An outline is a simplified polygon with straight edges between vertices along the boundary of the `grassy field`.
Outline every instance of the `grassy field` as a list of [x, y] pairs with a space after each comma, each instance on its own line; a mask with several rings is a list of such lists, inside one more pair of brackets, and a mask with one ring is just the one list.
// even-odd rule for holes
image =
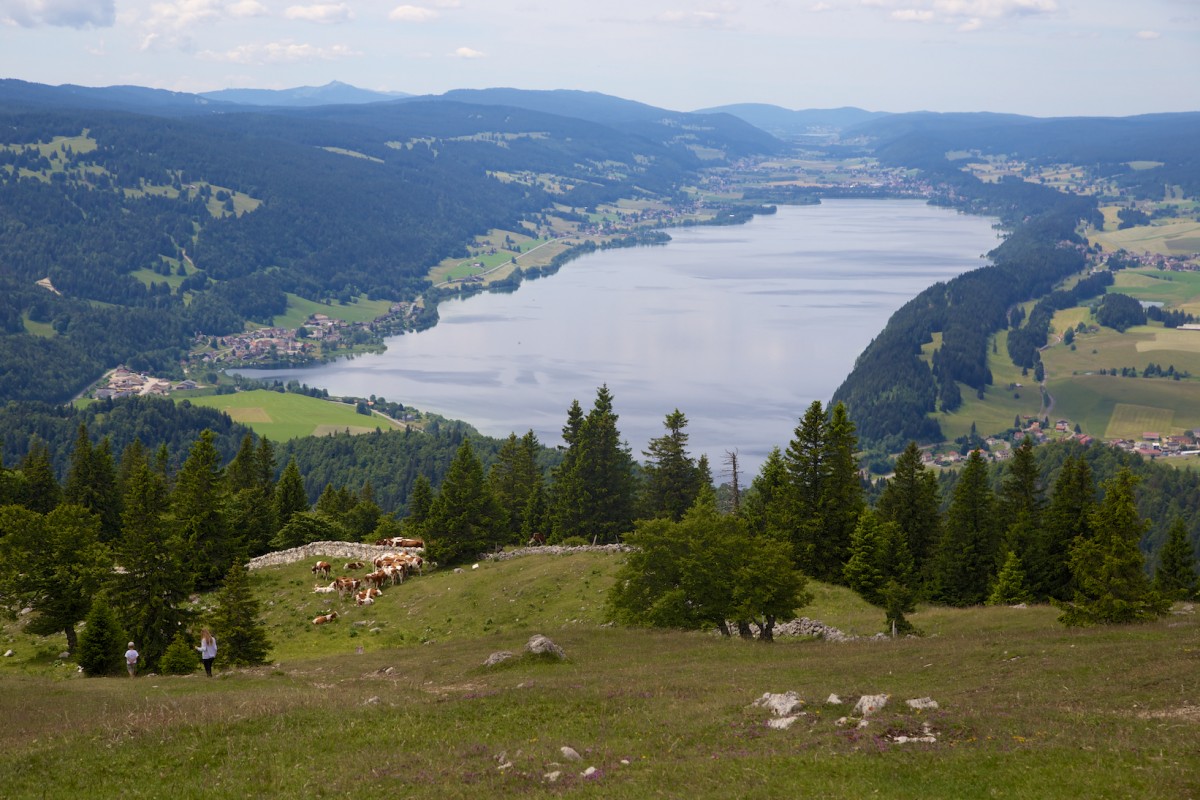
[[331, 318], [351, 322], [369, 322], [387, 313], [390, 308], [390, 302], [385, 300], [369, 300], [364, 296], [360, 296], [355, 303], [336, 303], [326, 304], [313, 301], [288, 293], [288, 307], [287, 314], [273, 318], [275, 326], [293, 330], [301, 326], [314, 314], [321, 313]]
[[235, 421], [247, 425], [260, 435], [279, 441], [308, 436], [342, 432], [361, 433], [372, 432], [378, 427], [386, 430], [400, 426], [378, 415], [368, 417], [357, 413], [354, 406], [292, 393], [283, 393], [265, 390], [256, 390], [225, 395], [206, 395], [187, 398], [194, 404], [216, 408], [226, 413]]
[[[912, 618], [926, 637], [839, 643], [792, 639], [767, 645], [705, 634], [604, 627], [602, 602], [620, 555], [533, 556], [418, 577], [390, 589], [367, 610], [344, 606], [345, 616], [318, 628], [307, 620], [327, 599], [312, 593], [308, 563], [252, 573], [275, 649], [272, 666], [203, 676], [87, 679], [54, 660], [62, 641], [31, 639], [8, 622], [4, 632], [16, 655], [0, 662], [0, 759], [5, 797], [359, 797], [376, 795], [412, 797], [761, 798], [1188, 798], [1200, 795], [1200, 669], [1200, 625], [1191, 612], [1143, 626], [1077, 630], [1061, 628], [1051, 608], [920, 609]], [[849, 631], [872, 632], [884, 616], [841, 588], [820, 586], [806, 614]], [[490, 669], [482, 663], [495, 650], [519, 651], [532, 633], [548, 634], [569, 656], [565, 664], [520, 658]], [[805, 715], [785, 731], [767, 727], [768, 712], [752, 703], [764, 693], [794, 691], [803, 699]], [[888, 693], [890, 702], [862, 728], [837, 725], [859, 695]], [[928, 696], [939, 708], [916, 712], [903, 701]], [[922, 735], [928, 729], [936, 742], [898, 744], [897, 735]], [[564, 745], [579, 752], [578, 762], [563, 756]], [[831, 693], [847, 702], [827, 705]]]
[[949, 440], [968, 434], [973, 423], [978, 433], [986, 436], [1004, 431], [1013, 426], [1016, 416], [1037, 416], [1042, 404], [1040, 390], [1031, 375], [1021, 375], [1021, 368], [1014, 366], [1007, 354], [1007, 330], [994, 335], [995, 351], [988, 355], [988, 366], [993, 376], [993, 384], [986, 389], [984, 399], [980, 400], [970, 387], [960, 384], [963, 404], [953, 413], [940, 412], [932, 416], [939, 421], [944, 437]]

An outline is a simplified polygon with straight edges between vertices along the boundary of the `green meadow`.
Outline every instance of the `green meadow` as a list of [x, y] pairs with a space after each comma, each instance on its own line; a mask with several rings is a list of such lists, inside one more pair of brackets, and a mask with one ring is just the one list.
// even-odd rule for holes
[[359, 296], [353, 303], [332, 302], [328, 304], [306, 299], [291, 293], [287, 293], [288, 306], [286, 314], [274, 317], [274, 326], [293, 330], [302, 326], [314, 314], [323, 314], [328, 317], [349, 322], [369, 322], [389, 312], [391, 302], [384, 300], [369, 300], [364, 296]]
[[353, 405], [296, 394], [261, 390], [253, 390], [234, 394], [197, 396], [188, 398], [193, 404], [216, 408], [226, 413], [235, 421], [246, 425], [260, 435], [275, 441], [282, 441], [299, 437], [343, 432], [366, 433], [380, 428], [385, 430], [401, 426], [379, 415], [365, 416], [357, 413]]
[[[1188, 609], [1153, 624], [1085, 629], [1063, 629], [1051, 607], [921, 608], [911, 616], [925, 637], [842, 642], [787, 637], [768, 644], [701, 633], [606, 626], [603, 602], [622, 555], [579, 553], [532, 556], [432, 572], [386, 589], [373, 606], [358, 608], [333, 596], [314, 594], [308, 562], [253, 572], [251, 579], [274, 649], [269, 667], [223, 670], [219, 656], [215, 675], [85, 678], [56, 657], [63, 637], [38, 640], [7, 621], [2, 632], [15, 655], [0, 662], [0, 761], [5, 797], [237, 798], [398, 796], [402, 797], [761, 798], [1189, 798], [1200, 794], [1200, 669], [1200, 623]], [[850, 633], [874, 634], [884, 615], [841, 587], [815, 585], [815, 602], [800, 612]], [[772, 713], [753, 703], [765, 693], [790, 692], [802, 699], [801, 714], [786, 730], [767, 726]], [[520, 655], [533, 633], [546, 634], [566, 652], [565, 663]], [[863, 725], [845, 721], [859, 695], [887, 694], [887, 704]], [[339, 609], [340, 618], [318, 628], [309, 619], [325, 609]], [[509, 650], [518, 656], [495, 667], [483, 666], [490, 653]], [[938, 707], [917, 711], [904, 701], [930, 697]], [[194, 608], [203, 617], [209, 599], [201, 597]]]

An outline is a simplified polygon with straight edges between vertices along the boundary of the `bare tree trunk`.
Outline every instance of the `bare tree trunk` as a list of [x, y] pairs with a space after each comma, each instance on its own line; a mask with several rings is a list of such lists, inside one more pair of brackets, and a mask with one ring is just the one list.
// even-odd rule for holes
[[74, 625], [67, 625], [64, 627], [64, 631], [67, 641], [67, 649], [71, 654], [75, 654], [77, 647], [77, 636]]
[[727, 621], [721, 620], [718, 625], [718, 627], [722, 634], [726, 637], [731, 637], [731, 632], [728, 625]]
[[754, 634], [749, 622], [740, 619], [737, 623], [738, 632], [740, 637], [744, 639], [754, 639]]
[[775, 626], [776, 619], [774, 615], [766, 615], [764, 624], [760, 628], [760, 641], [769, 642], [773, 642], [773, 630]]
[[728, 473], [731, 477], [731, 513], [737, 515], [740, 510], [740, 499], [738, 459], [738, 452], [736, 451], [726, 451], [726, 455], [725, 462], [728, 466]]

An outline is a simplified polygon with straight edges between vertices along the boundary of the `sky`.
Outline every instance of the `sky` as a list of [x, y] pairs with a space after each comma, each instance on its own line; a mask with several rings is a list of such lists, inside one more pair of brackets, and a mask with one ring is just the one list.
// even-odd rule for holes
[[1200, 110], [1200, 0], [522, 0], [376, 0], [304, 3], [293, 0], [0, 0], [0, 76], [48, 84], [135, 85], [191, 92], [231, 88], [288, 88], [340, 81], [369, 89], [431, 95], [458, 88], [574, 89], [596, 91], [679, 111], [742, 103], [768, 103], [792, 109], [855, 106], [874, 111], [995, 111], [1041, 116], [1124, 116], [1144, 113]]

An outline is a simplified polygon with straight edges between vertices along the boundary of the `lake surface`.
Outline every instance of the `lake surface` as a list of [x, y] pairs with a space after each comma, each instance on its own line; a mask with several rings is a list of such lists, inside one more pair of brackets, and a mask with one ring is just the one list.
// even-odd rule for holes
[[496, 438], [533, 429], [543, 444], [557, 446], [572, 399], [589, 410], [602, 383], [611, 391], [620, 431], [639, 461], [649, 440], [664, 433], [664, 416], [677, 408], [687, 416], [691, 455], [707, 454], [716, 480], [723, 483], [727, 451], [738, 451], [743, 486], [755, 475], [772, 447], [786, 448], [802, 413], [814, 399], [827, 403], [861, 352], [900, 306], [930, 285], [986, 264], [980, 257], [999, 243], [991, 218], [967, 216], [918, 201], [830, 200], [816, 206], [785, 207], [742, 226], [671, 229], [669, 245], [604, 251], [573, 260], [553, 276], [524, 282], [514, 294], [481, 294], [440, 304], [440, 322], [431, 330], [389, 338], [387, 352], [302, 369], [242, 371], [248, 376], [306, 383], [337, 395], [378, 396], [469, 423]]

